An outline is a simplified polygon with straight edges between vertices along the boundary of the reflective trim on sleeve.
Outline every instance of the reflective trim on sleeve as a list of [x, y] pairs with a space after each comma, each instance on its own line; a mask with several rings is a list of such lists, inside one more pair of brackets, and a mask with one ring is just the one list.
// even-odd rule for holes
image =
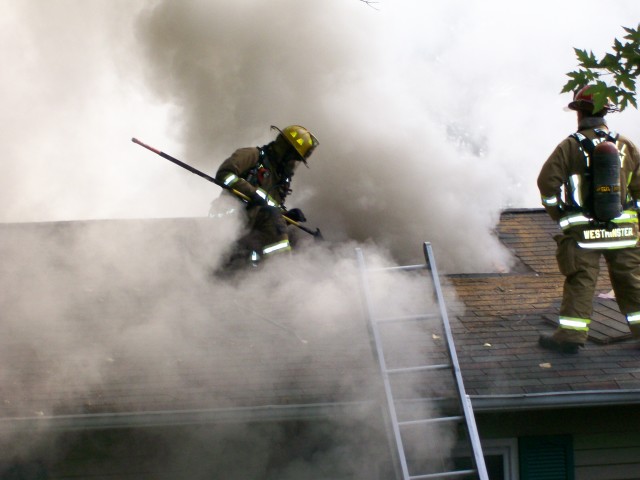
[[263, 251], [263, 255], [267, 255], [280, 252], [287, 251], [291, 250], [291, 248], [289, 240], [283, 240], [277, 243], [264, 247]]
[[[616, 140], [616, 145], [618, 148], [620, 156], [621, 169], [623, 169], [625, 165], [625, 161], [627, 157], [627, 145], [623, 143], [618, 140], [617, 142]], [[628, 181], [630, 182], [630, 177]]]
[[565, 230], [574, 226], [579, 225], [584, 225], [589, 224], [590, 220], [589, 218], [582, 214], [578, 213], [578, 214], [569, 215], [560, 219], [559, 224], [562, 229]]
[[278, 204], [272, 197], [268, 195], [266, 191], [260, 188], [257, 188], [256, 191], [257, 194], [266, 201], [269, 206], [277, 206]]
[[557, 196], [552, 196], [546, 197], [542, 196], [541, 199], [542, 205], [549, 207], [554, 207], [558, 205], [558, 200]]
[[571, 175], [569, 179], [571, 187], [571, 191], [570, 193], [575, 203], [579, 206], [583, 207], [583, 201], [581, 191], [581, 178], [579, 174]]
[[588, 331], [589, 327], [590, 319], [586, 319], [571, 317], [566, 317], [560, 316], [559, 321], [560, 327], [565, 329], [583, 331]]
[[240, 178], [236, 175], [232, 173], [228, 175], [225, 178], [223, 183], [227, 186], [230, 186], [236, 183], [239, 179]]
[[640, 312], [635, 312], [627, 314], [627, 320], [629, 324], [630, 325], [636, 325], [640, 324]]

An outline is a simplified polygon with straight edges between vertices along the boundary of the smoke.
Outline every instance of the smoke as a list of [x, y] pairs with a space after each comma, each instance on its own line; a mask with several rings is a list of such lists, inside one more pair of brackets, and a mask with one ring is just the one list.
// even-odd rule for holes
[[[310, 0], [296, 3], [243, 1], [229, 8], [210, 2], [162, 2], [140, 16], [139, 29], [145, 58], [149, 60], [148, 85], [183, 107], [183, 132], [190, 158], [203, 159], [202, 166], [215, 166], [235, 148], [262, 138], [268, 124], [302, 123], [312, 129], [322, 141], [309, 171], [299, 173], [290, 204], [299, 203], [333, 240], [371, 240], [390, 249], [399, 262], [415, 261], [419, 243], [431, 240], [442, 253], [444, 267], [458, 271], [505, 270], [510, 260], [491, 233], [501, 207], [539, 205], [534, 176], [563, 130], [543, 130], [550, 117], [560, 118], [558, 86], [566, 69], [561, 64], [574, 53], [567, 46], [565, 58], [546, 55], [543, 71], [532, 59], [536, 49], [530, 42], [533, 31], [521, 31], [523, 24], [535, 25], [547, 20], [549, 4], [514, 8], [501, 2], [422, 5], [416, 2], [392, 2], [377, 12], [358, 2], [319, 2]], [[555, 9], [556, 18], [575, 16], [576, 9], [569, 5]], [[533, 142], [524, 140], [536, 129]], [[567, 24], [557, 20], [557, 28]]]
[[[328, 462], [337, 473], [369, 471], [372, 451], [382, 460], [387, 450], [382, 421], [377, 425], [370, 420], [380, 415], [380, 379], [371, 350], [361, 298], [360, 277], [352, 243], [343, 245], [313, 244], [291, 257], [275, 257], [259, 269], [221, 280], [211, 273], [226, 255], [225, 247], [240, 233], [241, 223], [232, 218], [174, 219], [65, 222], [3, 225], [0, 237], [0, 254], [5, 260], [0, 271], [0, 318], [6, 335], [0, 354], [3, 417], [48, 417], [110, 412], [198, 410], [328, 402], [365, 404], [348, 416], [325, 421], [301, 435], [308, 443], [319, 442], [311, 459], [301, 453], [293, 463], [288, 460], [295, 446], [285, 425], [235, 425], [206, 433], [210, 442], [234, 442], [252, 445], [254, 468], [280, 472], [283, 479], [305, 472], [326, 472]], [[378, 316], [418, 314], [432, 307], [428, 279], [397, 273], [372, 279], [371, 290]], [[72, 433], [41, 431], [42, 438], [36, 439], [21, 430], [13, 431], [6, 424], [0, 431], [0, 442], [4, 447], [0, 467], [13, 458], [37, 458], [51, 469], [50, 459], [83, 443]], [[178, 444], [172, 431], [153, 440], [169, 450], [160, 461], [172, 472], [184, 468], [197, 478], [223, 466], [232, 456], [219, 453], [197, 468], [188, 461], [203, 444], [202, 433], [182, 431]], [[431, 347], [419, 342], [416, 330], [395, 331], [393, 343], [402, 346], [397, 366], [407, 361], [405, 349], [411, 342], [421, 356]], [[363, 246], [369, 267], [392, 266], [391, 256], [372, 246]], [[434, 325], [427, 324], [421, 336], [429, 340]], [[112, 444], [115, 453], [138, 448], [133, 445], [127, 448]], [[414, 386], [405, 384], [405, 394], [415, 397]], [[281, 456], [279, 466], [269, 463]], [[92, 468], [99, 468], [100, 454]], [[439, 436], [442, 449], [448, 445]]]
[[[239, 232], [240, 223], [231, 218], [215, 219], [91, 221], [4, 225], [0, 249], [4, 262], [0, 273], [3, 287], [0, 302], [6, 338], [1, 354], [0, 384], [13, 386], [2, 393], [4, 409], [16, 416], [54, 415], [129, 408], [137, 403], [134, 395], [130, 405], [117, 406], [122, 400], [121, 391], [101, 392], [104, 385], [140, 382], [158, 405], [170, 410], [173, 401], [202, 409], [213, 403], [234, 406], [256, 399], [232, 399], [224, 389], [203, 394], [201, 398], [176, 398], [177, 391], [199, 385], [226, 385], [231, 391], [249, 379], [240, 370], [265, 369], [254, 376], [256, 393], [265, 392], [265, 404], [276, 401], [275, 384], [288, 385], [290, 375], [310, 369], [335, 369], [336, 358], [346, 357], [340, 384], [322, 383], [308, 389], [309, 393], [326, 389], [347, 401], [366, 379], [355, 378], [371, 369], [370, 349], [363, 313], [353, 244], [336, 247], [313, 245], [291, 258], [273, 259], [263, 268], [220, 279], [214, 272], [227, 253], [226, 247]], [[423, 284], [397, 275], [378, 284], [375, 296], [385, 299], [382, 309], [396, 309], [396, 315], [406, 314], [424, 301]], [[371, 251], [373, 265], [392, 264], [389, 256]], [[283, 377], [275, 380], [270, 372], [284, 369]], [[77, 392], [84, 389], [93, 403], [82, 403], [87, 397]], [[397, 292], [387, 299], [390, 283]], [[348, 365], [356, 351], [357, 363]]]
[[[308, 170], [302, 168], [295, 179], [290, 206], [300, 206], [331, 240], [371, 240], [391, 250], [400, 263], [414, 260], [421, 241], [432, 241], [448, 271], [494, 271], [509, 267], [509, 257], [491, 234], [501, 208], [539, 206], [534, 177], [556, 143], [574, 128], [575, 118], [561, 109], [569, 99], [558, 94], [565, 73], [575, 67], [574, 46], [604, 53], [639, 8], [633, 1], [620, 1], [601, 12], [597, 2], [542, 2], [515, 6], [508, 2], [382, 2], [376, 10], [358, 1], [303, 1], [177, 2], [83, 2], [64, 0], [51, 3], [1, 1], [5, 71], [2, 80], [3, 101], [0, 174], [1, 220], [13, 222], [108, 218], [204, 216], [217, 188], [129, 142], [133, 135], [210, 173], [237, 147], [262, 144], [272, 139], [268, 126], [301, 123], [313, 131], [321, 141]], [[633, 138], [638, 132], [636, 110], [612, 118], [613, 127]]]
[[[488, 232], [496, 221], [501, 194], [492, 185], [507, 184], [502, 174], [478, 165], [477, 157], [451, 143], [451, 122], [439, 113], [446, 106], [435, 103], [429, 84], [437, 74], [427, 45], [398, 33], [417, 6], [390, 7], [382, 15], [356, 2], [299, 2], [292, 9], [289, 2], [262, 3], [245, 1], [229, 9], [206, 2], [193, 2], [188, 6], [167, 1], [141, 16], [140, 30], [150, 67], [148, 84], [170, 99], [178, 98], [184, 110], [184, 134], [190, 158], [206, 158], [205, 165], [216, 165], [236, 147], [255, 140], [268, 124], [302, 123], [312, 129], [322, 141], [309, 171], [299, 172], [291, 204], [298, 202], [333, 240], [371, 240], [392, 250], [398, 260], [416, 259], [412, 252], [424, 239], [447, 245], [446, 259], [459, 269], [495, 268], [490, 262], [505, 263], [508, 258]], [[434, 80], [433, 90], [439, 91], [438, 80]], [[474, 198], [478, 191], [484, 198]]]

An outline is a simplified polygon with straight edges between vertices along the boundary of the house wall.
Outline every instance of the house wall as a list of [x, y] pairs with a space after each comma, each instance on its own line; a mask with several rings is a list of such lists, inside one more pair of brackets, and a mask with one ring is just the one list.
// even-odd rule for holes
[[185, 478], [192, 480], [209, 480], [216, 477], [231, 480], [262, 479], [284, 480], [304, 478], [311, 480], [379, 480], [392, 478], [389, 448], [381, 429], [374, 425], [339, 423], [321, 420], [317, 421], [303, 421], [206, 424], [163, 427], [128, 428], [39, 432], [31, 438], [30, 447], [19, 453], [6, 457], [0, 455], [0, 480], [64, 480], [81, 478], [95, 480], [119, 479], [126, 480], [169, 480]]
[[640, 478], [640, 432], [627, 432], [623, 434], [619, 433], [587, 434], [577, 435], [573, 439], [574, 451], [575, 473], [576, 480], [609, 480], [636, 479]]
[[506, 441], [516, 439], [557, 436], [570, 438], [573, 453], [572, 464], [572, 472], [574, 480], [637, 480], [640, 476], [640, 408], [634, 405], [601, 407], [491, 413], [476, 412], [476, 419], [482, 443], [494, 443], [502, 439]]

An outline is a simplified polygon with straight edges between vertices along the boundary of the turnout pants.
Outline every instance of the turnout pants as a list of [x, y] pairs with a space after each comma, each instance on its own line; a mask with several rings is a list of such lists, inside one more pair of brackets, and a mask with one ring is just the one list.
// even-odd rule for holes
[[556, 255], [560, 271], [565, 277], [559, 322], [561, 330], [568, 334], [574, 333], [578, 336], [582, 335], [586, 338], [593, 309], [593, 299], [602, 256], [605, 258], [616, 299], [621, 311], [625, 315], [631, 331], [636, 337], [640, 337], [640, 247], [604, 250], [580, 248], [574, 238], [568, 235], [559, 235], [554, 238], [558, 245]]
[[250, 220], [249, 232], [238, 241], [243, 250], [264, 257], [283, 252], [290, 251], [291, 247], [286, 221], [277, 207], [265, 206], [255, 207], [253, 211], [249, 213], [249, 222]]

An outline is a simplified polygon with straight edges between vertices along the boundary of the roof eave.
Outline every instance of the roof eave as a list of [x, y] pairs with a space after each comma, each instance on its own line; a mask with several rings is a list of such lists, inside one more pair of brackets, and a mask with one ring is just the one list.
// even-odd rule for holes
[[354, 401], [329, 403], [275, 405], [197, 410], [153, 411], [114, 413], [104, 413], [4, 418], [0, 419], [0, 432], [6, 429], [47, 430], [62, 431], [83, 429], [144, 428], [148, 427], [198, 425], [214, 423], [243, 422], [276, 422], [292, 420], [319, 420], [344, 416], [353, 416], [364, 409], [377, 408], [373, 401]]
[[597, 390], [569, 392], [559, 392], [505, 395], [476, 395], [470, 396], [474, 412], [488, 413], [493, 412], [502, 412], [524, 410], [533, 410], [567, 408], [592, 407], [619, 405], [629, 405], [640, 404], [640, 388], [630, 390]]

